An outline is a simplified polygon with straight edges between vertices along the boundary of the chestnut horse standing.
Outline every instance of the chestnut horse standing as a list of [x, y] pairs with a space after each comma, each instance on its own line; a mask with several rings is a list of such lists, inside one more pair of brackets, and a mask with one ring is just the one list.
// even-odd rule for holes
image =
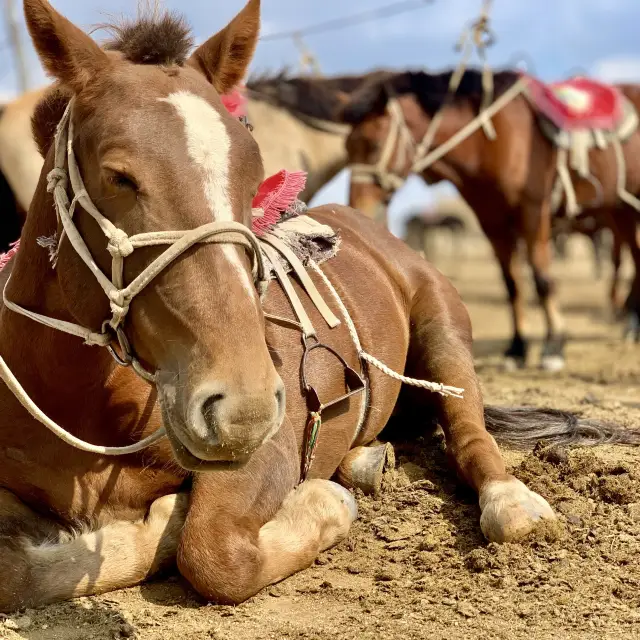
[[[0, 362], [6, 384], [0, 392], [0, 612], [133, 585], [174, 563], [204, 598], [233, 604], [311, 564], [319, 552], [345, 537], [357, 512], [351, 493], [329, 480], [350, 450], [372, 442], [388, 420], [399, 397], [401, 382], [371, 367], [367, 394], [348, 398], [322, 425], [308, 480], [301, 477], [301, 459], [309, 450], [302, 444], [309, 411], [301, 381], [302, 341], [283, 290], [273, 285], [265, 295], [264, 263], [251, 230], [252, 200], [264, 176], [259, 149], [246, 127], [226, 111], [219, 97], [241, 81], [255, 49], [259, 30], [259, 0], [251, 0], [231, 23], [188, 56], [192, 43], [181, 20], [162, 16], [124, 28], [107, 51], [55, 11], [46, 0], [24, 0], [27, 25], [43, 65], [60, 84], [36, 110], [33, 131], [46, 160], [11, 269], [0, 317]], [[499, 450], [485, 428], [485, 417], [500, 437], [523, 444], [539, 439], [637, 441], [637, 435], [551, 411], [484, 409], [471, 354], [471, 329], [468, 315], [453, 287], [412, 250], [360, 214], [346, 208], [324, 207], [310, 212], [315, 219], [338, 229], [343, 240], [338, 255], [309, 274], [322, 296], [334, 301], [344, 321], [331, 330], [295, 283], [320, 340], [332, 346], [357, 371], [365, 350], [373, 350], [388, 366], [419, 378], [434, 378], [464, 389], [464, 400], [413, 388], [399, 405], [428, 426], [437, 419], [445, 432], [449, 456], [460, 477], [479, 494], [481, 528], [491, 541], [517, 540], [554, 512], [544, 500], [506, 472]], [[307, 374], [323, 399], [345, 394], [344, 368], [321, 353], [310, 361]], [[327, 282], [332, 283], [357, 328], [361, 347], [356, 348], [347, 319]], [[55, 236], [58, 245], [54, 265], [36, 239]], [[166, 429], [167, 439], [153, 440], [159, 427]], [[119, 367], [126, 354], [137, 367]], [[64, 441], [49, 430], [65, 428]], [[158, 242], [172, 245], [161, 253]]]
[[[524, 240], [538, 296], [544, 312], [547, 330], [542, 352], [542, 368], [554, 370], [564, 367], [565, 324], [557, 305], [555, 287], [550, 272], [551, 197], [556, 173], [556, 150], [537, 124], [537, 113], [523, 94], [513, 92], [521, 76], [508, 70], [494, 74], [494, 105], [503, 99], [506, 103], [491, 118], [497, 137], [491, 141], [480, 126], [424, 169], [419, 164], [427, 154], [445, 144], [477, 118], [484, 91], [480, 71], [466, 70], [453, 97], [449, 90], [452, 72], [433, 75], [422, 72], [405, 72], [369, 85], [354, 94], [342, 113], [344, 121], [354, 127], [346, 143], [353, 172], [349, 204], [380, 220], [393, 193], [415, 168], [428, 184], [448, 179], [455, 186], [476, 214], [500, 264], [513, 315], [513, 338], [505, 356], [520, 366], [525, 364], [527, 349], [524, 328], [524, 303], [519, 271], [518, 242]], [[602, 207], [592, 215], [611, 215], [618, 235], [629, 245], [636, 270], [636, 276], [626, 304], [633, 323], [640, 315], [640, 248], [635, 232], [637, 212], [616, 198], [616, 160], [610, 148], [590, 152], [590, 170], [602, 185]], [[626, 187], [631, 194], [640, 194], [640, 131], [636, 131], [624, 145], [627, 172]], [[574, 185], [578, 202], [584, 206], [593, 201], [593, 186], [584, 180]], [[625, 85], [618, 88], [640, 110], [640, 87]], [[437, 113], [440, 120], [430, 144], [423, 148], [426, 138]]]

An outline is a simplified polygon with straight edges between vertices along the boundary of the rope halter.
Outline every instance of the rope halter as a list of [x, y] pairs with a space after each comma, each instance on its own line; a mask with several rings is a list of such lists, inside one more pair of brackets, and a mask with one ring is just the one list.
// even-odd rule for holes
[[[265, 295], [268, 283], [264, 259], [257, 239], [252, 231], [239, 222], [210, 222], [191, 230], [147, 232], [129, 236], [98, 211], [86, 191], [73, 149], [74, 129], [72, 114], [73, 98], [67, 107], [57, 129], [55, 139], [55, 167], [47, 174], [47, 190], [53, 194], [58, 220], [63, 229], [60, 239], [65, 235], [77, 253], [96, 278], [109, 300], [111, 317], [104, 321], [100, 333], [78, 325], [32, 312], [8, 300], [6, 294], [7, 283], [3, 292], [4, 304], [11, 310], [49, 327], [83, 338], [86, 344], [107, 347], [118, 364], [125, 366], [132, 365], [138, 374], [150, 381], [154, 381], [154, 375], [146, 371], [135, 358], [123, 330], [123, 325], [133, 299], [158, 275], [183, 253], [198, 243], [231, 243], [243, 246], [251, 255], [254, 281], [261, 300]], [[107, 249], [112, 259], [111, 278], [107, 277], [98, 266], [73, 221], [73, 215], [78, 204], [95, 219], [107, 239]], [[139, 247], [170, 245], [125, 287], [123, 278], [124, 261]], [[66, 193], [70, 182], [73, 195], [72, 201]], [[116, 339], [119, 345], [120, 354], [112, 346]]]
[[[389, 131], [382, 147], [378, 161], [374, 164], [355, 163], [350, 165], [351, 173], [351, 182], [355, 184], [376, 184], [387, 192], [393, 192], [402, 187], [406, 179], [405, 174], [407, 163], [411, 163], [415, 153], [416, 145], [412, 135], [406, 123], [400, 102], [395, 98], [390, 98], [387, 105], [387, 111], [390, 118]], [[396, 154], [393, 164], [391, 162], [395, 150]]]

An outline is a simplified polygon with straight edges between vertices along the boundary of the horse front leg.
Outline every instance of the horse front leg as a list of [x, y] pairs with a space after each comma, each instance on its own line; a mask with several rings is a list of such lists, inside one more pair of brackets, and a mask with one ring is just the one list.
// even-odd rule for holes
[[273, 440], [264, 445], [242, 469], [196, 475], [189, 513], [182, 536], [178, 557], [178, 568], [204, 598], [218, 603], [237, 604], [246, 600], [267, 586], [311, 565], [319, 553], [344, 539], [357, 515], [356, 499], [345, 489], [332, 481], [317, 479], [308, 480], [297, 486], [300, 466], [299, 453], [291, 430], [283, 427]]
[[486, 430], [482, 395], [473, 364], [471, 326], [467, 312], [455, 289], [443, 279], [436, 283], [423, 285], [414, 298], [411, 313], [412, 330], [407, 370], [408, 376], [441, 382], [464, 389], [464, 399], [445, 397], [415, 389], [412, 395], [419, 408], [434, 407], [445, 435], [448, 457], [461, 479], [478, 493], [481, 512], [480, 523], [483, 533], [489, 540], [497, 542], [514, 541], [530, 533], [542, 519], [555, 519], [552, 509], [544, 499], [507, 472], [500, 452], [494, 439]]
[[161, 570], [174, 565], [181, 530], [184, 520], [188, 501], [186, 494], [171, 494], [153, 501], [147, 516], [137, 521], [114, 521], [97, 530], [77, 532], [70, 531], [58, 523], [36, 513], [10, 492], [0, 487], [0, 612], [11, 612], [26, 607], [34, 607], [82, 596], [94, 595], [139, 584]]

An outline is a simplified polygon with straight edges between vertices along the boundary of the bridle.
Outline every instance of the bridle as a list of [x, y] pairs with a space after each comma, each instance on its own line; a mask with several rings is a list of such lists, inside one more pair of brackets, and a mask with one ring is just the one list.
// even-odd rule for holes
[[[412, 163], [418, 151], [416, 143], [406, 123], [401, 105], [396, 98], [390, 98], [387, 105], [387, 109], [390, 119], [389, 131], [382, 146], [378, 161], [374, 164], [355, 163], [350, 165], [351, 173], [351, 182], [355, 184], [375, 184], [387, 192], [393, 192], [402, 187], [409, 175], [405, 173], [408, 162]], [[392, 159], [395, 151], [395, 159]]]
[[[81, 176], [73, 149], [74, 127], [72, 113], [74, 104], [71, 100], [58, 126], [55, 138], [55, 167], [47, 174], [47, 190], [53, 193], [58, 222], [64, 227], [57, 246], [65, 235], [74, 249], [93, 274], [109, 300], [111, 316], [103, 322], [100, 333], [79, 325], [33, 312], [9, 300], [6, 293], [9, 277], [3, 291], [3, 301], [7, 308], [44, 325], [84, 339], [86, 344], [106, 347], [116, 362], [122, 366], [132, 366], [138, 375], [151, 382], [155, 382], [155, 374], [146, 371], [135, 356], [123, 328], [123, 324], [135, 296], [144, 290], [150, 282], [183, 253], [198, 243], [231, 243], [240, 245], [249, 251], [252, 261], [252, 270], [255, 284], [261, 299], [266, 292], [268, 283], [265, 264], [257, 239], [251, 230], [238, 222], [210, 222], [191, 230], [147, 232], [129, 236], [104, 216], [91, 201]], [[108, 240], [107, 249], [112, 258], [111, 279], [104, 274], [95, 261], [73, 220], [73, 215], [78, 204], [93, 217]], [[138, 248], [169, 244], [170, 246], [125, 287], [123, 282], [124, 260]], [[70, 181], [73, 197], [70, 201], [66, 189]]]
[[[431, 150], [435, 135], [442, 121], [446, 104], [434, 115], [424, 136], [419, 142], [415, 140], [406, 122], [403, 110], [397, 98], [390, 97], [387, 104], [387, 112], [390, 118], [390, 128], [383, 144], [378, 161], [374, 164], [356, 163], [350, 165], [352, 184], [375, 184], [388, 193], [392, 193], [402, 187], [411, 174], [420, 174], [447, 154], [459, 144], [482, 127], [486, 128], [491, 123], [489, 119], [525, 90], [529, 80], [523, 76], [498, 98], [460, 130], [439, 146]], [[394, 150], [396, 155], [392, 164]]]

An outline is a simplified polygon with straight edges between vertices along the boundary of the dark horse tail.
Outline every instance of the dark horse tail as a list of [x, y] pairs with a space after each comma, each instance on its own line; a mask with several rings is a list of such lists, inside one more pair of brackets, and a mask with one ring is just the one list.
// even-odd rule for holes
[[640, 430], [594, 419], [581, 418], [578, 414], [554, 409], [541, 409], [526, 407], [505, 407], [485, 406], [484, 414], [486, 427], [498, 443], [521, 449], [529, 449], [539, 442], [545, 445], [553, 445], [573, 447], [585, 447], [605, 444], [640, 445]]

